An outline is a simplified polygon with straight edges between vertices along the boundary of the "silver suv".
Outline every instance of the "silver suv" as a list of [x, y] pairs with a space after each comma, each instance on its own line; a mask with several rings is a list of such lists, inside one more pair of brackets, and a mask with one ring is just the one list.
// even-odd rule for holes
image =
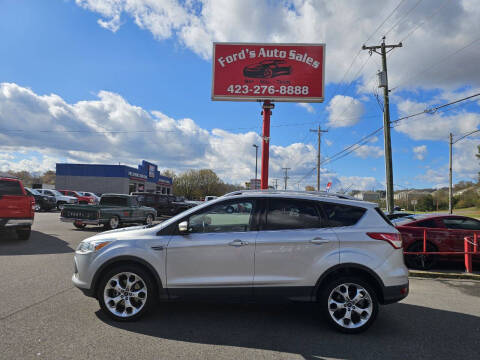
[[354, 333], [365, 330], [374, 321], [380, 304], [389, 304], [405, 298], [409, 292], [408, 272], [404, 264], [400, 234], [376, 205], [335, 194], [269, 191], [242, 191], [229, 194], [186, 211], [156, 226], [144, 226], [105, 232], [82, 241], [76, 250], [73, 283], [87, 295], [97, 298], [103, 311], [115, 320], [124, 321], [137, 319], [154, 306], [158, 299], [234, 299], [246, 301], [260, 299], [316, 302], [319, 310], [333, 327], [343, 332]]

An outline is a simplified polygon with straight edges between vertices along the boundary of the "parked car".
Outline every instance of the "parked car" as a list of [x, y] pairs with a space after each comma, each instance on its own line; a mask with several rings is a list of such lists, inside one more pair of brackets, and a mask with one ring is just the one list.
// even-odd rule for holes
[[[410, 252], [416, 252], [423, 251], [423, 245], [424, 231], [426, 231], [426, 250], [429, 252], [464, 252], [464, 237], [473, 235], [474, 231], [480, 234], [480, 221], [476, 219], [457, 215], [431, 215], [403, 223], [397, 227], [402, 236], [404, 250]], [[463, 261], [463, 255], [433, 255], [405, 255], [405, 261], [408, 267], [416, 269], [431, 269], [439, 260], [456, 261]], [[480, 256], [474, 255], [472, 260], [480, 262]]]
[[56, 208], [56, 200], [54, 196], [50, 196], [41, 194], [37, 191], [34, 189], [29, 188], [25, 187], [26, 192], [31, 196], [33, 196], [35, 200], [35, 211], [49, 211], [52, 209]]
[[135, 196], [120, 194], [103, 194], [98, 205], [65, 205], [61, 213], [60, 221], [67, 222], [72, 222], [76, 228], [82, 229], [87, 225], [103, 225], [108, 229], [117, 229], [121, 224], [143, 223], [148, 225], [152, 224], [156, 216], [156, 210], [152, 208], [139, 205]]
[[398, 232], [375, 204], [354, 200], [343, 199], [333, 194], [328, 195], [275, 191], [238, 191], [190, 209], [153, 227], [145, 226], [106, 232], [83, 240], [75, 251], [73, 283], [87, 295], [98, 298], [101, 309], [114, 320], [123, 321], [134, 320], [142, 316], [156, 304], [157, 299], [234, 299], [244, 301], [259, 299], [314, 302], [330, 324], [340, 331], [351, 333], [363, 331], [374, 322], [380, 304], [393, 303], [406, 297], [409, 289], [408, 272], [404, 264], [401, 239]]
[[100, 196], [99, 196], [96, 194], [92, 192], [79, 192], [81, 195], [90, 197], [94, 199], [94, 204], [98, 204], [100, 200]]
[[401, 211], [396, 211], [391, 214], [386, 214], [387, 218], [391, 219], [389, 220], [394, 220], [400, 218], [412, 216], [415, 214]]
[[195, 206], [195, 204], [185, 202], [183, 199], [180, 199], [172, 195], [160, 194], [141, 192], [135, 192], [131, 194], [137, 197], [139, 204], [142, 205], [154, 208], [157, 212], [157, 215], [162, 215], [171, 216], [175, 215]]
[[95, 204], [95, 198], [91, 196], [87, 196], [82, 194], [81, 192], [69, 190], [57, 190], [64, 195], [74, 197], [78, 199], [78, 203], [81, 204]]
[[36, 189], [38, 192], [44, 195], [54, 196], [56, 200], [56, 203], [57, 209], [61, 210], [65, 204], [76, 204], [78, 203], [78, 199], [76, 197], [68, 196], [63, 195], [63, 194], [56, 190], [50, 189]]
[[206, 195], [204, 201], [206, 202], [219, 198], [216, 196], [207, 195], [207, 197]]
[[28, 240], [30, 237], [31, 229], [34, 219], [35, 202], [34, 197], [29, 195], [25, 190], [22, 183], [19, 179], [5, 175], [0, 175], [0, 231], [9, 230], [14, 230], [20, 240]]

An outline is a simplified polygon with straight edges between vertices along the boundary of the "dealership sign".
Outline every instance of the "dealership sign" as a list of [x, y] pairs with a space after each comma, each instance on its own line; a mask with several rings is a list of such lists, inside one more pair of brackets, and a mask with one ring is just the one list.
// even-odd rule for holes
[[258, 101], [268, 100], [275, 101], [305, 102], [323, 102], [324, 96], [325, 44], [263, 44], [241, 43], [213, 43], [213, 66], [212, 99], [217, 100]]

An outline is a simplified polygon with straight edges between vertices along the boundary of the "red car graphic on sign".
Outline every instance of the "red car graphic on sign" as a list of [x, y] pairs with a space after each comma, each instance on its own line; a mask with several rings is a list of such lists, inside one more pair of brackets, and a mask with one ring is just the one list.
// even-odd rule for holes
[[244, 76], [252, 78], [270, 78], [282, 75], [288, 75], [292, 73], [292, 69], [290, 65], [286, 65], [286, 61], [282, 60], [264, 60], [264, 61], [246, 66], [243, 70]]

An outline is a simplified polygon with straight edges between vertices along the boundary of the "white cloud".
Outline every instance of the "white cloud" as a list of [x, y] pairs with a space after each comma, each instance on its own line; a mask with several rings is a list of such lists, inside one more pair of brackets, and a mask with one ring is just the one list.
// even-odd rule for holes
[[427, 146], [425, 145], [421, 145], [413, 148], [414, 157], [418, 160], [424, 160], [425, 157], [427, 152]]
[[345, 127], [352, 126], [359, 122], [360, 118], [364, 111], [364, 107], [362, 103], [358, 100], [348, 96], [337, 95], [332, 98], [327, 107], [327, 111], [329, 112], [328, 125], [332, 127]]
[[380, 147], [378, 146], [364, 145], [354, 150], [355, 155], [359, 157], [364, 159], [369, 158], [378, 158], [383, 156], [384, 152], [384, 150]]
[[311, 114], [315, 113], [315, 109], [311, 104], [307, 103], [297, 103], [297, 107], [298, 106], [302, 107], [308, 111], [306, 112], [313, 113]]
[[[99, 25], [116, 32], [124, 22], [133, 20], [139, 27], [148, 31], [158, 40], [173, 38], [206, 60], [211, 56], [212, 41], [277, 42], [325, 42], [327, 46], [326, 74], [328, 82], [350, 82], [356, 73], [363, 84], [362, 89], [370, 92], [376, 81], [375, 74], [378, 67], [377, 62], [369, 60], [368, 51], [362, 51], [346, 77], [342, 78], [361, 46], [398, 3], [398, 0], [353, 1], [293, 0], [277, 1], [239, 0], [76, 0], [77, 5], [100, 15]], [[396, 86], [428, 88], [455, 88], [469, 84], [480, 85], [480, 74], [477, 70], [480, 47], [475, 44], [447, 58], [446, 56], [471, 43], [480, 31], [480, 8], [475, 0], [453, 1], [424, 0], [410, 12], [418, 1], [404, 1], [391, 17], [369, 40], [367, 45], [379, 44], [382, 35], [388, 32], [387, 43], [395, 43], [409, 36], [403, 43], [403, 48], [396, 49], [389, 58], [389, 82], [392, 88]], [[358, 71], [366, 60], [363, 70]]]
[[[148, 111], [129, 103], [120, 95], [104, 91], [99, 92], [98, 99], [69, 104], [57, 95], [38, 95], [31, 90], [12, 83], [0, 83], [0, 128], [14, 130], [0, 133], [0, 170], [21, 169], [40, 171], [55, 169], [55, 163], [59, 161], [115, 164], [119, 162], [135, 166], [143, 159], [155, 162], [163, 169], [173, 169], [180, 171], [190, 168], [210, 168], [217, 172], [223, 180], [240, 183], [254, 177], [255, 161], [255, 152], [251, 145], [261, 143], [261, 137], [254, 132], [234, 133], [219, 129], [208, 131], [200, 127], [191, 119], [173, 119], [159, 111]], [[314, 165], [316, 157], [316, 149], [311, 145], [297, 143], [287, 146], [270, 145], [270, 176], [280, 177], [283, 167], [292, 167], [292, 175], [305, 172]], [[25, 153], [24, 159], [20, 161], [9, 155], [12, 151]], [[20, 121], [23, 126], [15, 127]]]
[[[452, 112], [448, 111], [422, 115], [401, 121], [393, 128], [397, 131], [403, 133], [415, 140], [448, 140], [449, 133], [453, 133], [456, 137], [477, 129], [480, 124], [480, 114], [475, 112], [470, 112], [466, 110], [452, 108]], [[422, 103], [407, 99], [402, 101], [398, 102], [398, 109], [401, 116], [409, 115], [423, 111], [431, 106], [427, 103]]]

